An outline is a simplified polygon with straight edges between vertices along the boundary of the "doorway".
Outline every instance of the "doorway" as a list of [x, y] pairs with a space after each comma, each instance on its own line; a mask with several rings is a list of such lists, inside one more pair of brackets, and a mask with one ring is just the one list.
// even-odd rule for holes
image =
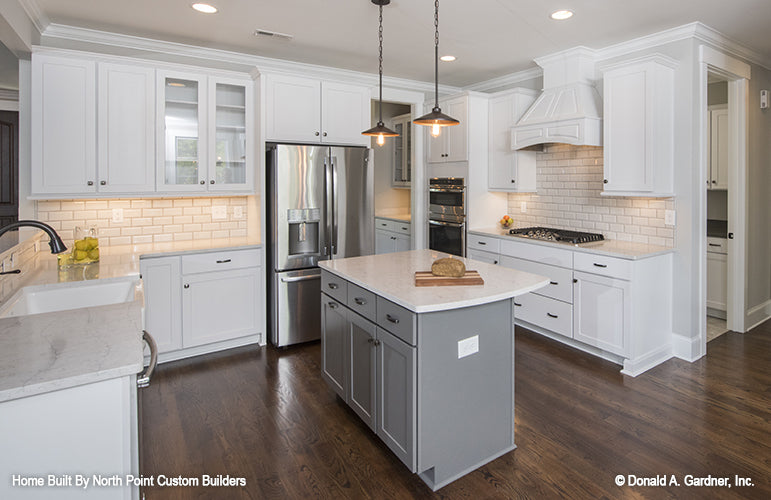
[[18, 179], [19, 149], [19, 126], [18, 111], [0, 111], [0, 228], [18, 221], [19, 199]]

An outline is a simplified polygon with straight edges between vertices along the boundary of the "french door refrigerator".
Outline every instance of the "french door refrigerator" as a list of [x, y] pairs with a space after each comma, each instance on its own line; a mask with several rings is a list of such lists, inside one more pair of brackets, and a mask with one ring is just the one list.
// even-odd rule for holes
[[268, 143], [266, 148], [267, 244], [269, 269], [268, 286], [270, 337], [271, 343], [279, 347], [319, 339], [321, 328], [320, 291], [320, 270], [316, 264], [322, 260], [374, 254], [374, 178], [368, 148]]

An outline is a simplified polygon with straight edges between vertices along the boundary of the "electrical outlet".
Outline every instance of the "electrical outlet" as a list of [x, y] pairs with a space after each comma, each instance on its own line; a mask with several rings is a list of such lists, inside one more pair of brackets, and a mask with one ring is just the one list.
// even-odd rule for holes
[[521, 213], [527, 213], [527, 203], [524, 201], [522, 201], [521, 204]]
[[212, 220], [223, 220], [227, 218], [227, 207], [223, 205], [218, 205], [216, 206], [212, 206]]
[[113, 208], [112, 211], [112, 222], [115, 223], [123, 223], [124, 219], [123, 208]]
[[665, 225], [672, 226], [676, 225], [676, 212], [673, 210], [665, 210]]
[[477, 335], [458, 341], [458, 359], [477, 353], [479, 350], [479, 339]]
[[244, 217], [244, 210], [242, 206], [235, 206], [234, 209], [233, 214], [233, 218], [236, 219], [243, 219]]

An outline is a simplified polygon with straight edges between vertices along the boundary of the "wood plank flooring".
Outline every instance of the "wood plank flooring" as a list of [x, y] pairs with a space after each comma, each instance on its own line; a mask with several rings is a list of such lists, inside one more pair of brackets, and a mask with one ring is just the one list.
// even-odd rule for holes
[[[150, 387], [140, 390], [141, 470], [145, 476], [190, 477], [226, 475], [246, 478], [245, 488], [202, 487], [145, 487], [146, 500], [185, 499], [390, 499], [413, 498], [476, 499], [622, 498], [691, 499], [771, 498], [771, 325], [770, 321], [747, 334], [728, 333], [709, 343], [707, 356], [693, 364], [673, 359], [634, 379], [620, 374], [619, 367], [518, 328], [516, 341], [516, 449], [434, 493], [415, 475], [411, 474], [320, 378], [318, 342], [283, 350], [250, 347], [159, 366]], [[697, 477], [750, 477], [753, 487], [685, 487], [683, 483], [687, 474]], [[674, 474], [681, 487], [616, 486], [617, 475], [645, 477]]]

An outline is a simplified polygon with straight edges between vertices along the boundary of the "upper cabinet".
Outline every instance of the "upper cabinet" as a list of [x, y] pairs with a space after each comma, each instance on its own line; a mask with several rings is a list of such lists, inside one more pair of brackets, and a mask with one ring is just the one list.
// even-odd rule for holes
[[674, 71], [678, 63], [664, 55], [654, 55], [602, 68], [603, 73], [604, 103], [604, 194], [624, 196], [673, 196], [674, 144]]
[[32, 194], [35, 198], [79, 196], [128, 196], [152, 193], [202, 193], [216, 191], [234, 191], [246, 194], [254, 191], [253, 157], [252, 82], [248, 77], [242, 79], [204, 73], [183, 73], [129, 62], [118, 64], [37, 53], [32, 58]]
[[489, 100], [489, 121], [488, 144], [489, 148], [488, 167], [488, 186], [490, 191], [525, 192], [536, 192], [536, 152], [512, 150], [511, 135], [511, 129], [534, 101], [538, 93], [529, 89], [515, 89], [495, 94]]
[[393, 155], [391, 183], [392, 187], [401, 188], [408, 188], [411, 186], [412, 158], [412, 123], [410, 114], [405, 114], [391, 118], [390, 128], [400, 136], [393, 138]]
[[369, 146], [370, 139], [360, 133], [370, 127], [370, 91], [368, 87], [293, 76], [268, 74], [265, 78], [266, 102], [266, 139], [270, 141], [283, 141], [312, 143], [345, 144]]
[[[428, 163], [437, 163], [468, 161], [468, 95], [462, 96], [440, 101], [439, 105], [444, 113], [459, 121], [458, 125], [442, 128], [439, 136], [435, 137], [431, 134], [431, 127], [425, 127], [428, 131]], [[428, 112], [434, 107], [430, 104], [425, 111]]]
[[710, 106], [709, 113], [710, 144], [709, 167], [709, 178], [707, 182], [709, 189], [728, 190], [728, 112], [727, 105], [717, 105], [715, 106]]

